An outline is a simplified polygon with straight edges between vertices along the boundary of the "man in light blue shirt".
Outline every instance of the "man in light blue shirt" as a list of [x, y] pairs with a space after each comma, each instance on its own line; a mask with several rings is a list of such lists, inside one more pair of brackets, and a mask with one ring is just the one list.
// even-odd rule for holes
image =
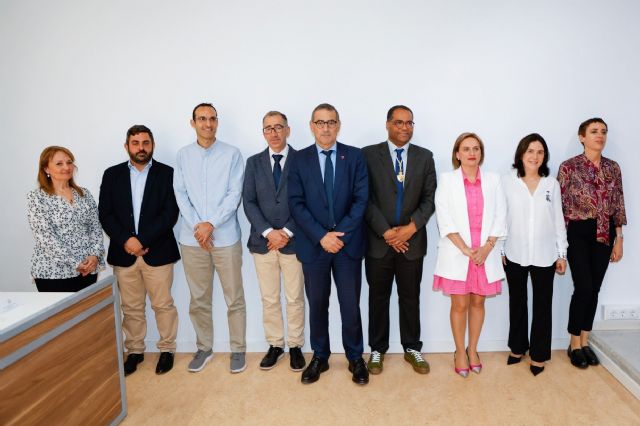
[[246, 368], [245, 356], [246, 346], [246, 310], [241, 272], [242, 258], [241, 236], [237, 213], [241, 198], [243, 181], [243, 159], [237, 148], [216, 139], [218, 123], [217, 111], [212, 104], [202, 103], [193, 108], [191, 124], [197, 134], [197, 141], [178, 150], [176, 172], [174, 176], [174, 189], [180, 212], [181, 220], [179, 239], [185, 273], [191, 294], [190, 315], [197, 337], [197, 351], [188, 368], [191, 372], [200, 372], [212, 357], [213, 335], [212, 307], [213, 273], [217, 269], [228, 310], [228, 320], [231, 351], [231, 373], [239, 373]]

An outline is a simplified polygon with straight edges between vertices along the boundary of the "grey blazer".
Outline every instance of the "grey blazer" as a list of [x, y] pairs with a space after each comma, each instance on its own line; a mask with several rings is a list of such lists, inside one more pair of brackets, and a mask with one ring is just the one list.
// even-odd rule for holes
[[[363, 148], [369, 174], [369, 200], [365, 218], [367, 225], [367, 239], [368, 243], [367, 256], [378, 258], [383, 258], [391, 247], [387, 245], [382, 235], [391, 228], [395, 217], [396, 195], [396, 177], [387, 141]], [[437, 180], [432, 152], [424, 148], [410, 144], [407, 153], [407, 172], [404, 184], [404, 195], [401, 213], [400, 224], [407, 224], [412, 220], [418, 229], [409, 241], [409, 248], [405, 255], [407, 259], [416, 259], [426, 255], [427, 239], [425, 226], [435, 209], [434, 198]]]
[[[295, 234], [296, 230], [295, 223], [289, 212], [287, 186], [287, 179], [291, 162], [294, 157], [295, 150], [289, 144], [289, 150], [278, 188], [275, 187], [268, 148], [263, 151], [248, 158], [245, 170], [245, 176], [243, 186], [243, 204], [245, 213], [251, 225], [250, 234], [247, 244], [248, 249], [253, 253], [264, 254], [268, 253], [267, 240], [261, 235], [267, 228], [281, 229], [285, 227]], [[295, 235], [286, 246], [279, 251], [285, 254], [295, 254]]]

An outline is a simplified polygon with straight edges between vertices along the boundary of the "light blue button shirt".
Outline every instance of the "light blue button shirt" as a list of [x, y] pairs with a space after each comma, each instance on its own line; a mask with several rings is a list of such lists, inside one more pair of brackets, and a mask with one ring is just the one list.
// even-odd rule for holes
[[[326, 157], [322, 152], [328, 149], [321, 148], [316, 142], [316, 145], [322, 178], [324, 182], [324, 176]], [[333, 165], [333, 169], [334, 173], [333, 172], [334, 182], [335, 182], [336, 157], [337, 155], [337, 143], [335, 143], [327, 150], [331, 151], [331, 160]]]
[[234, 244], [242, 238], [237, 216], [237, 211], [241, 199], [244, 171], [244, 162], [238, 149], [217, 139], [213, 145], [205, 149], [196, 142], [184, 147], [178, 151], [173, 183], [177, 202], [180, 210], [181, 222], [179, 233], [179, 243], [190, 246], [200, 246], [193, 235], [195, 225], [202, 222], [209, 222], [214, 226], [213, 239], [213, 247], [226, 247]]
[[[391, 157], [394, 170], [395, 170], [395, 165], [397, 157], [396, 149], [403, 149], [401, 156], [403, 164], [403, 173], [406, 178], [407, 171], [407, 161], [408, 155], [409, 143], [405, 144], [403, 147], [399, 147], [394, 144], [389, 140], [387, 141]], [[404, 181], [403, 184], [404, 187]]]
[[130, 172], [130, 179], [133, 211], [136, 234], [138, 232], [138, 228], [140, 213], [146, 182], [150, 168], [152, 164], [152, 160], [150, 160], [140, 172], [129, 160], [128, 165]]

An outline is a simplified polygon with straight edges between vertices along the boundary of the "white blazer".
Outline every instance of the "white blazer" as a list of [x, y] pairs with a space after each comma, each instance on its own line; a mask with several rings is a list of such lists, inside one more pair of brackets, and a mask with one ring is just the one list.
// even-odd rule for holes
[[[452, 233], [458, 233], [467, 245], [471, 247], [471, 239], [466, 198], [463, 179], [462, 168], [440, 174], [435, 195], [436, 217], [440, 235], [436, 264], [434, 274], [452, 280], [465, 281], [467, 276], [469, 260], [451, 241], [447, 236]], [[482, 246], [490, 236], [503, 239], [507, 236], [506, 215], [507, 209], [500, 176], [494, 173], [480, 171], [481, 186], [484, 202], [481, 236], [480, 242]], [[505, 278], [499, 247], [497, 243], [485, 260], [485, 268], [488, 282], [494, 282]]]

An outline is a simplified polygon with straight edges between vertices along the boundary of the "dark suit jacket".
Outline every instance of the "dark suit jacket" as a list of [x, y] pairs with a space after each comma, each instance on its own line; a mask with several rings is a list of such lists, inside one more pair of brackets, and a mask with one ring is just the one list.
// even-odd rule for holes
[[[311, 263], [323, 250], [319, 243], [329, 230], [329, 213], [327, 199], [321, 173], [316, 145], [314, 144], [295, 153], [291, 161], [288, 179], [289, 207], [297, 228], [296, 255], [301, 262]], [[337, 143], [336, 162], [334, 184], [334, 216], [336, 223], [335, 231], [346, 233], [341, 239], [345, 244], [342, 250], [353, 259], [363, 258], [365, 249], [364, 228], [364, 215], [367, 206], [368, 192], [368, 181], [366, 164], [361, 150], [341, 143]]]
[[99, 204], [99, 218], [104, 230], [110, 238], [107, 260], [110, 265], [126, 267], [131, 266], [137, 258], [125, 252], [124, 244], [132, 236], [137, 237], [143, 246], [150, 250], [142, 257], [149, 266], [159, 266], [176, 262], [180, 257], [173, 229], [178, 217], [178, 208], [173, 190], [173, 168], [159, 162], [154, 159], [148, 173], [142, 201], [137, 235], [135, 229], [128, 161], [109, 168], [104, 173], [100, 189]]
[[[247, 161], [243, 186], [243, 203], [245, 213], [251, 225], [250, 235], [247, 244], [250, 252], [264, 254], [268, 252], [267, 241], [261, 234], [268, 228], [281, 229], [285, 227], [295, 234], [296, 230], [295, 224], [289, 210], [288, 199], [287, 182], [291, 161], [296, 151], [289, 144], [289, 151], [282, 172], [278, 189], [275, 186], [268, 148], [261, 152], [250, 157]], [[295, 235], [284, 248], [279, 251], [285, 254], [294, 254], [295, 240]]]
[[[363, 148], [363, 152], [366, 159], [369, 173], [369, 186], [370, 190], [368, 207], [366, 213], [368, 249], [367, 255], [374, 258], [382, 258], [392, 248], [387, 244], [382, 236], [391, 227], [395, 219], [396, 199], [396, 176], [387, 141]], [[435, 209], [434, 198], [437, 180], [432, 152], [416, 145], [410, 144], [407, 153], [407, 173], [405, 178], [400, 223], [406, 226], [412, 219], [415, 224], [417, 231], [409, 241], [409, 248], [405, 255], [408, 259], [416, 259], [426, 255], [427, 241], [425, 225]]]

